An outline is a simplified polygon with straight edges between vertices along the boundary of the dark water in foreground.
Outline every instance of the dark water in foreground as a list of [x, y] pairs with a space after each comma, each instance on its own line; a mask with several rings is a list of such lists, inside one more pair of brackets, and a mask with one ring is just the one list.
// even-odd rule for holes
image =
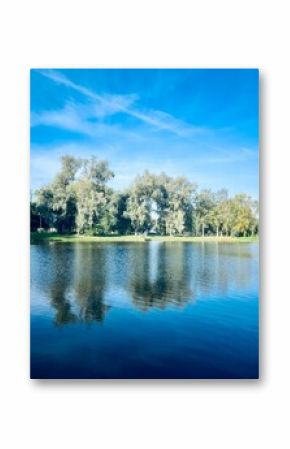
[[258, 244], [173, 243], [151, 242], [147, 243], [89, 243], [71, 244], [57, 243], [31, 246], [31, 378], [258, 378]]

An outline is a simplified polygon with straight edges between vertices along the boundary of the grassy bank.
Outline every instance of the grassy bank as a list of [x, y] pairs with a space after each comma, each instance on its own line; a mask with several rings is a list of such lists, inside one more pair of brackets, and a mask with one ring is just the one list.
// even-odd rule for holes
[[53, 233], [45, 233], [31, 232], [31, 244], [46, 242], [65, 242], [63, 243], [94, 242], [98, 243], [101, 242], [147, 242], [151, 241], [174, 242], [224, 242], [237, 243], [246, 242], [244, 243], [253, 242], [258, 242], [259, 238], [257, 236], [253, 237], [198, 237], [184, 236], [180, 237], [166, 236], [147, 236], [149, 237], [131, 235], [117, 236], [100, 236], [78, 235], [75, 234], [69, 235]]

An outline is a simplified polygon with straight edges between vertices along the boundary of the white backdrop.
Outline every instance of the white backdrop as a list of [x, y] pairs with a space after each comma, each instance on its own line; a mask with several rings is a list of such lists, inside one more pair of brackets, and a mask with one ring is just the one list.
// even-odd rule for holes
[[[0, 12], [1, 73], [0, 92], [1, 130], [1, 221], [1, 365], [1, 421], [0, 446], [5, 449], [27, 447], [31, 449], [92, 447], [111, 448], [216, 448], [230, 449], [266, 447], [289, 448], [290, 440], [286, 426], [289, 422], [289, 322], [290, 310], [288, 262], [289, 184], [289, 17], [286, 1], [220, 0], [187, 1], [89, 0], [52, 0], [45, 2], [37, 0], [1, 1]], [[259, 67], [261, 72], [261, 191], [262, 213], [261, 377], [260, 381], [242, 382], [39, 382], [29, 380], [29, 262], [28, 239], [29, 159], [29, 71], [30, 67]]]

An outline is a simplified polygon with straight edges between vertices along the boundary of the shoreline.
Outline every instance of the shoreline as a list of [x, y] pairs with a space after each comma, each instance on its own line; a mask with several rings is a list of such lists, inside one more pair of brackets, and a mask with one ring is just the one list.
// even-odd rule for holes
[[30, 235], [30, 243], [33, 244], [50, 242], [65, 243], [140, 243], [148, 242], [189, 243], [246, 243], [259, 242], [259, 236], [249, 237], [225, 237], [207, 236], [203, 237], [187, 236], [137, 236], [133, 235], [115, 236], [106, 236], [74, 235], [51, 233], [44, 233], [32, 232]]

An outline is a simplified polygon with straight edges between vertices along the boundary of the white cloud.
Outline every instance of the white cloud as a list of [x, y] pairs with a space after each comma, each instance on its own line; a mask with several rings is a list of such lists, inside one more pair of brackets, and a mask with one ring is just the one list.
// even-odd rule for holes
[[[93, 154], [100, 159], [107, 159], [116, 176], [111, 185], [119, 189], [127, 187], [138, 173], [142, 173], [145, 169], [157, 173], [164, 171], [173, 177], [183, 175], [196, 182], [202, 187], [217, 189], [228, 186], [234, 193], [237, 182], [244, 191], [257, 189], [254, 181], [250, 179], [251, 170], [256, 170], [258, 156], [256, 149], [235, 145], [231, 147], [227, 140], [223, 139], [216, 145], [216, 136], [220, 137], [218, 132], [214, 134], [204, 128], [196, 128], [162, 111], [145, 111], [137, 106], [138, 97], [134, 95], [98, 95], [84, 87], [74, 83], [60, 73], [53, 71], [45, 71], [41, 74], [85, 96], [84, 103], [67, 102], [62, 109], [51, 111], [43, 111], [31, 114], [31, 126], [53, 126], [79, 133], [90, 138], [83, 139], [82, 143], [75, 142], [68, 144], [31, 146], [31, 179], [32, 189], [51, 181], [59, 167], [59, 157], [65, 154], [86, 158]], [[111, 123], [105, 118], [118, 113], [123, 113], [136, 119], [135, 127], [123, 127], [118, 123]], [[241, 174], [236, 172], [238, 166]]]
[[[101, 105], [101, 106], [94, 104], [77, 104], [71, 101], [65, 104], [64, 108], [56, 110], [50, 110], [31, 113], [31, 127], [41, 126], [51, 126], [92, 137], [116, 136], [121, 133], [124, 135], [135, 135], [131, 130], [125, 130], [117, 124], [108, 124], [99, 119], [105, 116], [114, 113], [113, 106], [110, 108], [110, 112]], [[123, 103], [130, 100], [122, 98]], [[115, 108], [116, 113], [116, 105]]]
[[81, 107], [80, 107], [79, 111], [72, 103], [67, 103], [64, 108], [59, 110], [45, 111], [31, 114], [31, 127], [41, 125], [58, 127], [63, 129], [81, 133], [87, 135], [93, 135], [93, 128], [92, 124], [88, 121], [86, 115]]
[[[209, 131], [205, 128], [193, 126], [165, 112], [156, 110], [145, 110], [136, 107], [136, 102], [138, 98], [137, 94], [121, 95], [100, 95], [85, 87], [75, 83], [62, 74], [54, 70], [42, 70], [40, 73], [58, 84], [61, 84], [83, 95], [89, 100], [94, 102], [96, 108], [95, 113], [95, 117], [105, 117], [112, 114], [121, 113], [125, 114], [153, 127], [158, 130], [164, 130], [181, 137], [185, 137], [202, 133]], [[61, 127], [61, 120], [56, 123], [49, 123]], [[32, 126], [40, 123], [40, 121], [33, 121]], [[63, 120], [64, 126], [67, 127], [67, 120]], [[84, 126], [84, 133], [87, 134], [87, 130]], [[49, 124], [48, 122], [44, 123], [41, 124]]]

